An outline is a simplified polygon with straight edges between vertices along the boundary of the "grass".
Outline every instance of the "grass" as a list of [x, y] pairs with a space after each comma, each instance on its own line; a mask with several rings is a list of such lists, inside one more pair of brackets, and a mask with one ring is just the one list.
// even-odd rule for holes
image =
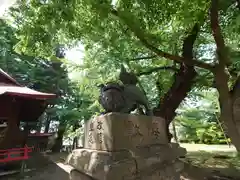
[[[234, 152], [229, 152], [215, 151], [213, 152], [201, 151], [193, 152], [188, 152], [186, 156], [183, 160], [183, 161], [192, 166], [196, 167], [194, 171], [200, 171], [200, 170], [209, 176], [213, 176], [216, 175], [221, 176], [230, 177], [233, 179], [240, 179], [240, 156], [239, 156]], [[187, 167], [184, 171], [188, 171]]]
[[221, 167], [226, 168], [230, 166], [233, 166], [240, 169], [240, 156], [235, 155], [237, 154], [232, 154], [221, 152], [212, 152], [212, 153], [204, 151], [200, 151], [198, 152], [188, 152], [187, 156], [186, 156], [185, 160], [192, 163], [194, 165], [201, 167]]

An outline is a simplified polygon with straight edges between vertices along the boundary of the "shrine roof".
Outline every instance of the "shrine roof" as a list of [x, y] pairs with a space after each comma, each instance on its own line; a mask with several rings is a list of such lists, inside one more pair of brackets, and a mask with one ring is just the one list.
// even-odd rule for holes
[[27, 98], [31, 98], [43, 100], [54, 98], [57, 96], [55, 94], [45, 93], [30, 89], [30, 88], [22, 86], [13, 78], [1, 69], [0, 70], [0, 95], [6, 95], [23, 97]]
[[0, 68], [0, 82], [5, 83], [11, 85], [21, 86], [17, 81], [4, 71]]
[[28, 98], [40, 99], [43, 100], [56, 97], [56, 95], [55, 94], [45, 93], [33, 90], [29, 88], [25, 87], [9, 85], [2, 83], [0, 83], [0, 95], [4, 95], [3, 94], [12, 96], [16, 96]]

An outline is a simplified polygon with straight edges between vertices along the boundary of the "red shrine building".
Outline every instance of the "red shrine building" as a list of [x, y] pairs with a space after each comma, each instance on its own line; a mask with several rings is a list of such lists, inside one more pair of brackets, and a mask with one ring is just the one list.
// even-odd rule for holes
[[51, 99], [56, 98], [55, 94], [44, 93], [30, 89], [21, 85], [14, 79], [0, 68], [0, 110], [1, 108], [0, 115], [0, 150], [19, 147], [25, 147], [27, 137], [29, 132], [24, 133], [25, 131], [21, 131], [19, 125], [20, 127], [20, 122], [30, 123], [32, 122], [36, 122], [41, 115], [46, 109], [48, 104], [48, 100]]

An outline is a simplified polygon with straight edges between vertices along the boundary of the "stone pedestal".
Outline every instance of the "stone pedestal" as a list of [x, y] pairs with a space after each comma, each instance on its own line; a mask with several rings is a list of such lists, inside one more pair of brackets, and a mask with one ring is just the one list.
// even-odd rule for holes
[[77, 149], [72, 152], [67, 159], [67, 163], [75, 168], [70, 174], [70, 179], [75, 180], [88, 180], [92, 179], [103, 180], [132, 180], [136, 179], [149, 180], [176, 180], [180, 179], [179, 172], [183, 169], [183, 164], [177, 159], [181, 156], [184, 156], [186, 153], [185, 149], [179, 147], [178, 144], [168, 143], [165, 127], [165, 121], [158, 117], [153, 117], [114, 113], [103, 115], [88, 121], [85, 127], [85, 143], [83, 149]]

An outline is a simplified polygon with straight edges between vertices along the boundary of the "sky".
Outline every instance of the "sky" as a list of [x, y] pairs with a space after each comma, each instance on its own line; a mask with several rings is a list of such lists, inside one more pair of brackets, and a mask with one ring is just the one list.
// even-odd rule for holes
[[[69, 61], [75, 64], [81, 65], [82, 63], [83, 65], [84, 51], [84, 47], [81, 45], [78, 46], [80, 47], [73, 48], [67, 51], [66, 52], [66, 56], [65, 58]], [[80, 77], [81, 73], [76, 71], [71, 71], [73, 72], [68, 71], [68, 77], [72, 80], [76, 81], [79, 80], [79, 75]]]
[[2, 18], [3, 17], [6, 10], [17, 1], [15, 0], [0, 0], [0, 18]]
[[84, 51], [84, 47], [81, 45], [78, 46], [80, 47], [73, 48], [66, 51], [66, 59], [67, 59], [79, 65], [83, 63]]

